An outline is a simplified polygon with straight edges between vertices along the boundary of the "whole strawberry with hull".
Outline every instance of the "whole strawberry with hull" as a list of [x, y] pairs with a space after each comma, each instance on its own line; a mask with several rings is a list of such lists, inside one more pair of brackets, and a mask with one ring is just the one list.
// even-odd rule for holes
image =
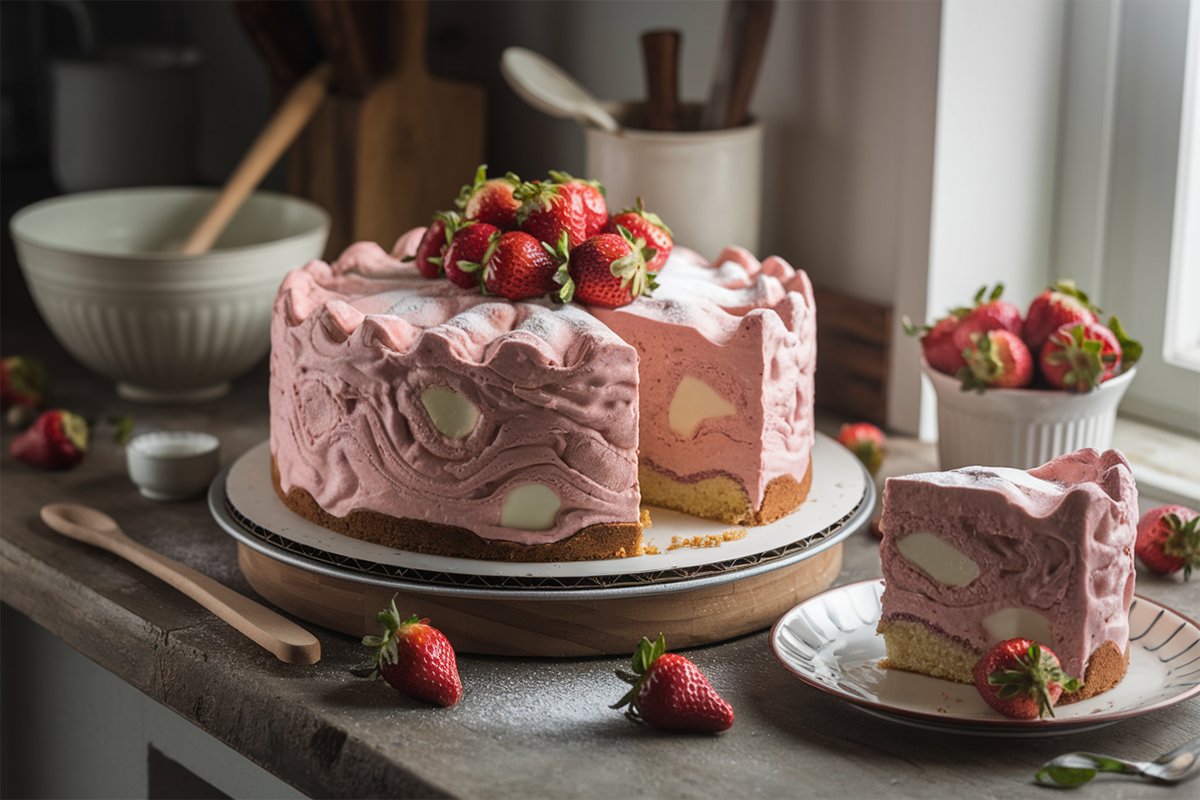
[[502, 230], [515, 230], [517, 226], [517, 212], [522, 202], [513, 197], [514, 190], [521, 185], [521, 179], [509, 171], [504, 178], [487, 179], [486, 165], [481, 165], [477, 170], [473, 183], [464, 185], [455, 203], [465, 219], [490, 224]]
[[956, 375], [960, 369], [966, 367], [966, 362], [962, 354], [962, 349], [956, 346], [954, 335], [962, 317], [953, 313], [936, 321], [934, 325], [921, 328], [917, 328], [908, 317], [903, 318], [904, 329], [907, 335], [920, 337], [923, 355], [931, 368], [949, 375]]
[[1021, 388], [1029, 385], [1034, 378], [1034, 361], [1020, 336], [1012, 331], [1001, 328], [973, 334], [970, 343], [963, 353], [966, 364], [956, 376], [961, 382], [963, 391], [975, 390], [981, 392], [989, 388]]
[[555, 277], [566, 256], [565, 252], [551, 248], [527, 233], [517, 230], [494, 235], [480, 261], [483, 278], [483, 288], [487, 293], [513, 300], [530, 299], [545, 296], [557, 288]]
[[562, 287], [558, 296], [565, 302], [577, 301], [587, 305], [614, 308], [628, 304], [638, 296], [650, 295], [656, 284], [646, 265], [653, 254], [642, 239], [635, 240], [627, 229], [621, 228], [621, 234], [600, 233], [570, 250], [569, 261], [561, 267], [556, 278]]
[[365, 636], [362, 644], [375, 649], [370, 663], [366, 668], [352, 671], [360, 677], [382, 676], [385, 681], [403, 694], [444, 707], [452, 706], [462, 699], [463, 689], [457, 667], [454, 649], [443, 633], [429, 625], [429, 619], [418, 619], [417, 614], [402, 620], [393, 600], [389, 608], [380, 612], [377, 617], [384, 630], [383, 636]]
[[643, 239], [648, 247], [654, 250], [655, 254], [647, 259], [647, 272], [656, 273], [664, 266], [673, 248], [673, 234], [657, 214], [645, 210], [643, 199], [638, 196], [636, 208], [625, 208], [619, 213], [612, 216], [605, 228], [608, 233], [619, 233], [622, 227], [630, 231], [634, 239]]
[[1137, 525], [1137, 536], [1135, 544], [1135, 554], [1147, 567], [1157, 574], [1170, 575], [1183, 570], [1184, 580], [1189, 580], [1193, 569], [1200, 567], [1200, 512], [1181, 505], [1168, 505], [1151, 509], [1144, 514]]
[[1020, 310], [1017, 306], [1001, 299], [1004, 288], [1003, 283], [998, 283], [989, 294], [986, 286], [980, 288], [974, 298], [974, 306], [956, 310], [955, 314], [960, 320], [953, 334], [953, 344], [961, 353], [971, 347], [974, 335], [994, 330], [1006, 330], [1021, 337], [1023, 322]]
[[603, 228], [607, 221], [607, 213], [598, 228], [595, 210], [588, 204], [594, 200], [594, 187], [572, 179], [567, 182], [525, 182], [515, 190], [514, 196], [523, 203], [517, 213], [517, 221], [519, 229], [552, 246], [556, 246], [565, 231], [568, 238], [568, 248], [573, 249]]
[[666, 653], [665, 638], [661, 634], [654, 643], [643, 637], [635, 650], [632, 661], [632, 672], [618, 669], [615, 674], [633, 687], [611, 709], [625, 708], [629, 718], [662, 730], [717, 734], [730, 728], [734, 720], [733, 708], [720, 697], [700, 670], [688, 659], [678, 654]]
[[1116, 336], [1111, 330], [1096, 322], [1067, 323], [1052, 333], [1043, 346], [1039, 354], [1040, 370], [1043, 377], [1051, 387], [1076, 392], [1089, 392], [1114, 376], [1121, 363], [1122, 349]]
[[1033, 354], [1039, 353], [1048, 338], [1063, 325], [1096, 322], [1099, 311], [1090, 301], [1087, 294], [1079, 289], [1073, 280], [1063, 279], [1046, 289], [1033, 300], [1026, 312], [1022, 334], [1027, 346]]
[[10, 446], [10, 454], [19, 461], [40, 469], [61, 470], [72, 468], [82, 461], [88, 451], [90, 434], [88, 422], [82, 417], [64, 409], [54, 409], [43, 412], [32, 424], [13, 439]]
[[885, 449], [885, 435], [878, 427], [870, 423], [861, 422], [843, 424], [839, 430], [837, 441], [850, 450], [866, 467], [872, 476], [876, 475], [882, 463]]
[[411, 261], [423, 277], [434, 279], [444, 276], [443, 265], [443, 256], [463, 220], [454, 212], [437, 212], [423, 235], [414, 255], [403, 260]]
[[0, 358], [0, 410], [7, 410], [14, 406], [23, 406], [35, 409], [40, 408], [44, 403], [48, 380], [46, 370], [38, 360], [31, 357], [20, 355]]
[[1054, 716], [1053, 707], [1064, 693], [1078, 692], [1083, 686], [1082, 682], [1065, 674], [1058, 658], [1050, 649], [1026, 638], [1013, 638], [998, 643], [975, 664], [973, 675], [976, 687], [985, 702], [1005, 716], [1013, 719], [1030, 720]]
[[481, 277], [479, 267], [495, 236], [500, 235], [500, 229], [490, 224], [481, 222], [467, 222], [455, 232], [442, 260], [446, 278], [456, 285], [468, 289], [480, 286]]

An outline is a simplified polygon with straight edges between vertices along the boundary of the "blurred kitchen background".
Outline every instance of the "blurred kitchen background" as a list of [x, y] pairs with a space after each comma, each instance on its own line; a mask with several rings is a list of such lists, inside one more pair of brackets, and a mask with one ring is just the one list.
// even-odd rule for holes
[[[1189, 264], [1180, 261], [1182, 235], [1181, 130], [1188, 130], [1188, 44], [1193, 0], [785, 0], [778, 2], [750, 111], [766, 124], [760, 257], [775, 253], [809, 272], [815, 284], [847, 308], [878, 312], [882, 333], [852, 376], [873, 399], [862, 415], [909, 433], [928, 429], [933, 400], [921, 397], [917, 342], [900, 331], [903, 316], [927, 323], [969, 300], [980, 286], [1004, 281], [1007, 298], [1022, 306], [1057, 277], [1073, 277], [1157, 355], [1145, 359], [1122, 412], [1193, 434], [1200, 430], [1200, 332], [1181, 326], [1192, 353], [1176, 358], [1162, 320], [1172, 315], [1175, 285], [1197, 293], [1195, 247]], [[638, 100], [647, 95], [639, 37], [651, 28], [681, 31], [680, 94], [685, 101], [707, 99], [728, 5], [720, 0], [434, 0], [419, 4], [360, 1], [351, 12], [370, 21], [357, 52], [385, 76], [417, 54], [420, 73], [461, 86], [477, 93], [483, 122], [465, 112], [463, 129], [495, 176], [509, 170], [533, 179], [552, 169], [583, 173], [584, 138], [577, 124], [545, 116], [516, 97], [497, 68], [504, 47], [523, 46], [551, 58], [601, 100]], [[189, 182], [217, 186], [230, 174], [282, 93], [287, 61], [266, 59], [247, 23], [251, 11], [298, 9], [311, 36], [335, 0], [137, 2], [129, 0], [4, 0], [0, 5], [0, 202], [3, 212], [2, 313], [32, 313], [8, 234], [8, 219], [23, 205], [65, 191], [53, 168], [52, 62], [94, 57], [108, 45], [150, 44], [197, 49]], [[379, 174], [358, 174], [356, 182], [390, 199], [357, 213], [376, 215], [370, 235], [388, 247], [402, 231], [426, 220], [388, 209], [410, 177], [383, 172], [392, 161], [435, 170], [451, 189], [440, 208], [470, 176], [437, 168], [447, 152], [400, 137], [382, 144]], [[389, 114], [445, 114], [436, 94], [404, 95], [396, 108], [380, 110], [341, 69], [335, 102], [341, 109], [313, 126], [349, 143], [385, 129]], [[346, 202], [348, 165], [339, 169], [317, 159], [299, 179], [295, 163], [278, 165], [263, 187], [283, 191], [324, 183], [334, 204]], [[854, 353], [853, 341], [829, 344], [822, 353]], [[825, 357], [817, 375], [831, 376], [844, 365]], [[402, 25], [427, 13], [427, 26], [415, 34]], [[830, 313], [820, 318], [822, 332], [835, 329]], [[333, 248], [356, 231], [335, 231]]]

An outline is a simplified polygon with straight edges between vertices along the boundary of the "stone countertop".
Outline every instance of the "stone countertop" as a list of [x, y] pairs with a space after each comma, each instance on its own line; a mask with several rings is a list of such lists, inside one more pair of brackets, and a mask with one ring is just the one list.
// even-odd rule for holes
[[[164, 505], [140, 497], [126, 476], [123, 453], [100, 429], [89, 458], [69, 473], [41, 473], [16, 462], [7, 454], [12, 430], [3, 433], [0, 547], [0, 599], [132, 685], [310, 796], [613, 797], [764, 797], [801, 795], [855, 797], [1045, 797], [1031, 779], [1039, 764], [1063, 751], [1086, 750], [1148, 760], [1200, 734], [1200, 698], [1092, 731], [1046, 738], [992, 738], [924, 730], [877, 718], [798, 681], [775, 660], [765, 631], [686, 651], [735, 709], [736, 724], [721, 736], [668, 735], [632, 723], [608, 707], [624, 692], [613, 672], [625, 658], [536, 659], [459, 655], [466, 696], [455, 708], [440, 709], [407, 699], [380, 682], [353, 678], [347, 670], [362, 663], [365, 650], [356, 639], [302, 622], [321, 640], [323, 659], [313, 666], [286, 666], [179, 593], [115, 556], [53, 534], [37, 515], [44, 503], [71, 501], [96, 506], [113, 516], [131, 537], [248, 595], [256, 596], [237, 567], [235, 542], [213, 521], [204, 498]], [[231, 395], [202, 405], [175, 408], [135, 406], [74, 362], [36, 322], [4, 320], [4, 354], [29, 353], [45, 361], [54, 380], [54, 403], [97, 419], [132, 412], [138, 429], [206, 430], [221, 436], [224, 465], [267, 437], [266, 364], [237, 381]], [[1138, 593], [1198, 620], [1200, 595], [1192, 585], [1139, 572]], [[880, 576], [877, 541], [865, 528], [846, 540], [839, 585]], [[887, 475], [932, 469], [933, 447], [894, 436], [879, 482]], [[1082, 791], [1120, 798], [1162, 797], [1163, 788], [1133, 779], [1104, 776]], [[822, 418], [821, 428], [835, 434], [836, 420]]]

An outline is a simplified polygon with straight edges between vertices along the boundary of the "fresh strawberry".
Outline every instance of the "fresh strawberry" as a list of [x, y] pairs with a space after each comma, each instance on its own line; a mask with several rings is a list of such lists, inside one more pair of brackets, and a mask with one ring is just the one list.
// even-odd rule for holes
[[986, 286], [982, 287], [974, 297], [974, 306], [956, 311], [960, 317], [960, 323], [955, 330], [953, 337], [954, 346], [962, 353], [971, 347], [974, 335], [993, 330], [1008, 330], [1020, 337], [1023, 323], [1020, 311], [1015, 305], [1000, 299], [1003, 292], [1003, 284], [999, 282], [985, 300]]
[[673, 247], [673, 235], [671, 231], [655, 213], [645, 211], [642, 198], [638, 197], [636, 208], [627, 208], [612, 216], [604, 231], [611, 233], [620, 233], [621, 226], [629, 230], [635, 239], [643, 239], [649, 247], [655, 251], [653, 256], [647, 259], [647, 272], [656, 273], [666, 262]]
[[558, 288], [555, 278], [560, 266], [566, 259], [565, 251], [550, 248], [529, 234], [522, 231], [509, 231], [493, 236], [480, 260], [483, 273], [483, 286], [487, 293], [513, 300], [527, 299], [544, 296]]
[[971, 342], [963, 354], [967, 364], [957, 375], [964, 391], [975, 390], [982, 393], [986, 388], [1021, 388], [1029, 385], [1034, 377], [1034, 362], [1031, 354], [1019, 335], [1007, 329], [995, 329], [972, 335]]
[[1144, 514], [1138, 523], [1134, 554], [1154, 573], [1168, 575], [1183, 570], [1185, 580], [1189, 579], [1193, 569], [1200, 566], [1200, 512], [1180, 505], [1169, 505], [1151, 509]]
[[960, 313], [953, 313], [936, 321], [932, 327], [917, 328], [907, 316], [903, 318], [904, 330], [908, 336], [920, 336], [923, 354], [931, 367], [940, 372], [950, 375], [956, 375], [966, 364], [962, 351], [955, 343], [954, 334], [963, 317]]
[[522, 203], [513, 196], [514, 189], [522, 184], [520, 180], [515, 174], [510, 172], [503, 178], [488, 179], [486, 175], [486, 165], [481, 165], [477, 170], [473, 184], [463, 185], [455, 204], [462, 212], [465, 219], [489, 224], [505, 231], [517, 229], [516, 214]]
[[989, 706], [1009, 718], [1027, 720], [1054, 716], [1053, 707], [1064, 692], [1077, 692], [1083, 685], [1081, 681], [1065, 675], [1058, 658], [1049, 648], [1025, 638], [1013, 638], [998, 643], [976, 663], [973, 673], [976, 688]]
[[1031, 303], [1026, 313], [1022, 335], [1031, 353], [1038, 353], [1052, 333], [1067, 324], [1087, 323], [1096, 321], [1099, 310], [1090, 303], [1087, 294], [1077, 288], [1073, 279], [1060, 280], [1037, 296]]
[[18, 460], [37, 468], [51, 470], [64, 470], [76, 466], [87, 454], [89, 439], [89, 425], [83, 418], [67, 410], [55, 409], [43, 412], [29, 427], [14, 438], [10, 446], [10, 452]]
[[587, 207], [585, 193], [576, 187], [583, 184], [532, 181], [521, 184], [514, 192], [514, 196], [523, 203], [517, 213], [517, 220], [519, 228], [552, 247], [557, 246], [564, 231], [568, 237], [568, 249], [572, 249], [590, 237], [596, 222], [593, 212]]
[[0, 359], [0, 410], [6, 410], [13, 406], [24, 406], [35, 409], [39, 408], [44, 403], [47, 384], [47, 372], [39, 361], [29, 356], [11, 356]]
[[626, 714], [630, 719], [642, 721], [653, 727], [666, 730], [712, 733], [728, 730], [734, 722], [734, 714], [730, 705], [719, 696], [699, 669], [688, 659], [677, 654], [666, 653], [665, 638], [661, 634], [653, 644], [644, 637], [635, 650], [632, 661], [633, 673], [618, 669], [616, 675], [633, 686], [628, 693], [610, 708], [618, 709], [627, 707]]
[[861, 422], [850, 424], [843, 424], [840, 429], [837, 441], [852, 451], [859, 460], [865, 465], [872, 476], [876, 474], [881, 465], [884, 453], [886, 439], [882, 431], [876, 426], [869, 423]]
[[369, 636], [363, 638], [363, 644], [375, 649], [368, 667], [353, 673], [361, 677], [380, 675], [392, 686], [403, 694], [442, 706], [451, 706], [460, 701], [463, 695], [463, 688], [457, 668], [454, 649], [444, 634], [429, 625], [429, 620], [414, 615], [402, 621], [393, 600], [389, 608], [382, 611], [376, 616], [384, 629], [383, 637]]
[[587, 240], [570, 251], [569, 261], [561, 267], [555, 279], [563, 285], [558, 296], [567, 303], [573, 299], [584, 304], [610, 308], [626, 305], [639, 296], [649, 296], [656, 285], [653, 276], [647, 272], [646, 264], [649, 248], [637, 244], [627, 230], [620, 234], [602, 233]]
[[604, 186], [597, 181], [576, 178], [567, 173], [558, 171], [549, 171], [555, 185], [560, 186], [559, 191], [574, 194], [580, 198], [585, 213], [585, 239], [605, 231], [609, 223], [609, 219]]
[[1041, 372], [1046, 381], [1054, 388], [1083, 393], [1093, 390], [1101, 383], [1112, 378], [1121, 362], [1122, 352], [1119, 341], [1112, 331], [1097, 322], [1068, 323], [1053, 332], [1041, 349], [1039, 361]]
[[401, 259], [406, 261], [412, 261], [420, 273], [427, 278], [434, 279], [443, 276], [443, 256], [451, 241], [454, 234], [459, 228], [462, 222], [458, 214], [454, 212], [437, 212], [423, 235], [414, 255]]
[[452, 283], [463, 288], [478, 288], [482, 282], [479, 268], [494, 236], [500, 234], [500, 229], [488, 223], [476, 222], [466, 222], [454, 235], [441, 261], [446, 276]]

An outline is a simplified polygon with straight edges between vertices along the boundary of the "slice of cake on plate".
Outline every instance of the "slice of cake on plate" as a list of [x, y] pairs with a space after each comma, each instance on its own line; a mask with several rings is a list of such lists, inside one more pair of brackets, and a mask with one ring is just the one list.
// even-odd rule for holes
[[888, 655], [881, 665], [971, 684], [973, 666], [993, 643], [1022, 636], [1044, 644], [1057, 654], [1067, 675], [1085, 680], [1084, 689], [1059, 701], [1070, 702], [1093, 696], [1116, 686], [1128, 667], [1128, 613], [1134, 592], [1137, 492], [1128, 462], [1120, 452], [1086, 449], [1060, 457], [1030, 471], [980, 466], [887, 479], [883, 494], [881, 559], [885, 583], [879, 627]]

